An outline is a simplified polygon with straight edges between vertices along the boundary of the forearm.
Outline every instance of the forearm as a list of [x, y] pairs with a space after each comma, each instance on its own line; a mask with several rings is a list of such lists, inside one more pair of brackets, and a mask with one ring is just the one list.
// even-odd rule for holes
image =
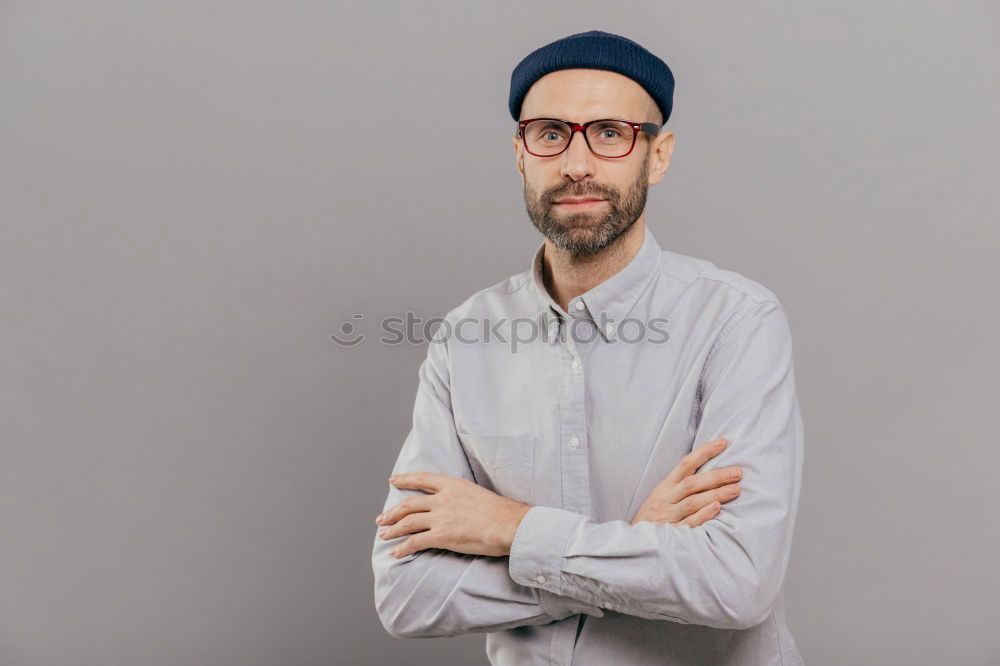
[[575, 598], [515, 583], [509, 575], [507, 559], [458, 553], [440, 549], [428, 549], [397, 559], [387, 552], [402, 539], [384, 540], [377, 538], [373, 551], [376, 609], [386, 630], [395, 637], [441, 637], [472, 633], [483, 633], [523, 626], [544, 624], [582, 613], [603, 616], [601, 608]]
[[[603, 608], [649, 619], [658, 619], [730, 629], [742, 629], [754, 626], [765, 619], [780, 589], [787, 557], [789, 533], [779, 530], [779, 541], [771, 544], [772, 554], [755, 561], [737, 536], [738, 529], [722, 517], [695, 528], [661, 524], [644, 521], [632, 526], [624, 521], [597, 523], [568, 511], [550, 507], [532, 507], [517, 530], [509, 559], [509, 573], [514, 582], [560, 595], [568, 595]], [[764, 553], [764, 549], [752, 548], [751, 553]]]

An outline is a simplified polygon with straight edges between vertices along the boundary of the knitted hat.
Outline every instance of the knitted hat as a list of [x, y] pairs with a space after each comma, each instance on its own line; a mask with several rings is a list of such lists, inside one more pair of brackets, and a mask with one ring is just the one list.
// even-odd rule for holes
[[619, 73], [636, 81], [649, 93], [662, 111], [664, 125], [671, 114], [674, 83], [673, 74], [665, 62], [635, 42], [624, 37], [598, 30], [569, 35], [531, 52], [512, 71], [509, 98], [509, 110], [514, 120], [519, 121], [522, 102], [530, 87], [541, 77], [556, 70], [576, 68], [603, 69]]

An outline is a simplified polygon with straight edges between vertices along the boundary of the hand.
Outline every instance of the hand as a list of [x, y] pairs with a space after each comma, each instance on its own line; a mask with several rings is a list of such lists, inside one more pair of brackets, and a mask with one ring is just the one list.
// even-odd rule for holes
[[384, 527], [378, 531], [382, 539], [390, 539], [413, 533], [390, 552], [397, 559], [426, 548], [441, 548], [461, 553], [494, 556], [508, 555], [517, 527], [531, 506], [496, 494], [471, 481], [430, 472], [416, 472], [390, 477], [390, 481], [396, 488], [428, 490], [432, 494], [414, 495], [406, 498], [376, 518], [376, 523]]
[[726, 439], [721, 438], [709, 442], [695, 449], [684, 457], [667, 477], [656, 486], [639, 510], [631, 525], [644, 521], [695, 527], [715, 517], [721, 510], [721, 503], [730, 501], [738, 496], [740, 491], [737, 481], [743, 476], [740, 467], [731, 467], [695, 474], [694, 471], [725, 449], [728, 443]]

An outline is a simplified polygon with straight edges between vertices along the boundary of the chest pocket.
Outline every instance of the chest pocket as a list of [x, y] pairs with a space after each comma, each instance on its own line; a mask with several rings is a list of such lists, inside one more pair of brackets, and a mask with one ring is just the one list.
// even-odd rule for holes
[[534, 499], [533, 484], [535, 436], [530, 433], [511, 435], [484, 435], [459, 432], [459, 436], [465, 447], [467, 456], [478, 484], [506, 498], [532, 504]]

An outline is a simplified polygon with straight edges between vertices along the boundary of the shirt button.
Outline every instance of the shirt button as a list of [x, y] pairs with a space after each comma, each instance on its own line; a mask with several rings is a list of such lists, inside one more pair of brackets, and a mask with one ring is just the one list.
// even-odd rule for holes
[[579, 446], [579, 440], [576, 435], [572, 435], [569, 441], [569, 445], [574, 448]]
[[574, 306], [576, 310], [581, 311], [585, 308], [585, 305], [582, 300], [577, 300], [579, 301], [576, 301]]
[[543, 584], [546, 582], [546, 578], [542, 575], [538, 575], [536, 578], [536, 581], [541, 584]]
[[575, 356], [572, 362], [572, 368], [576, 371], [579, 367], [579, 361]]

